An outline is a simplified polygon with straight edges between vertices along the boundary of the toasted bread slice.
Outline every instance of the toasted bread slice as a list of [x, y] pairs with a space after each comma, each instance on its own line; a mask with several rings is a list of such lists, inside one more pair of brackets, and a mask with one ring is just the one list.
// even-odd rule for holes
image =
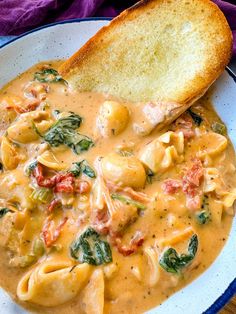
[[215, 4], [208, 0], [143, 0], [126, 10], [104, 27], [58, 69], [65, 79], [75, 88], [82, 91], [93, 91], [105, 93], [134, 102], [160, 101], [178, 103], [182, 109], [176, 111], [178, 115], [194, 101], [200, 97], [222, 72], [230, 59], [232, 48], [232, 34], [228, 24], [223, 14]]

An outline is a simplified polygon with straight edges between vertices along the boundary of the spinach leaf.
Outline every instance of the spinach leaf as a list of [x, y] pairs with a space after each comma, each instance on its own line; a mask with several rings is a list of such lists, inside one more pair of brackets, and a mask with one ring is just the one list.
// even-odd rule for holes
[[198, 114], [194, 112], [190, 109], [187, 110], [187, 111], [190, 115], [194, 122], [197, 126], [200, 126], [203, 120], [203, 118]]
[[71, 114], [67, 117], [60, 118], [46, 133], [44, 136], [45, 141], [48, 142], [51, 146], [56, 147], [63, 144], [71, 148], [76, 154], [80, 154], [82, 152], [87, 150], [94, 145], [93, 141], [88, 137], [77, 132], [76, 133], [76, 129], [79, 128], [82, 121], [82, 118], [78, 115], [73, 113], [69, 113]]
[[0, 208], [0, 218], [1, 218], [7, 214], [9, 212], [14, 212], [8, 208]]
[[108, 242], [101, 240], [99, 235], [93, 228], [89, 227], [86, 231], [79, 236], [71, 245], [70, 250], [71, 257], [82, 263], [87, 263], [93, 265], [99, 265], [108, 263], [112, 262], [112, 253]]
[[223, 135], [226, 135], [227, 131], [227, 129], [225, 125], [219, 122], [214, 122], [211, 126], [212, 130], [216, 133]]
[[56, 117], [58, 117], [59, 113], [60, 115], [60, 110], [56, 109], [54, 110], [53, 111], [53, 115]]
[[146, 208], [146, 206], [141, 203], [137, 201], [135, 201], [132, 199], [125, 197], [122, 195], [113, 193], [112, 195], [111, 193], [111, 198], [114, 200], [118, 200], [128, 205], [133, 205], [138, 208], [137, 209], [141, 210], [145, 210]]
[[210, 216], [209, 202], [209, 198], [208, 195], [205, 194], [203, 197], [202, 206], [201, 205], [202, 211], [196, 213], [196, 218], [198, 223], [201, 224], [205, 224], [209, 222], [211, 214]]
[[70, 172], [76, 177], [78, 177], [81, 173], [85, 173], [84, 174], [91, 178], [95, 178], [96, 176], [95, 172], [90, 166], [86, 160], [82, 160], [81, 162], [77, 162], [73, 163], [73, 164], [69, 172]]
[[66, 136], [66, 139], [65, 144], [73, 150], [75, 154], [79, 155], [80, 154], [84, 151], [86, 151], [93, 146], [94, 146], [94, 143], [91, 138], [88, 137], [77, 132], [73, 132], [73, 135], [68, 132]]
[[25, 172], [27, 176], [30, 176], [33, 171], [37, 166], [38, 165], [38, 161], [36, 160], [33, 161], [26, 167]]
[[194, 258], [196, 254], [198, 247], [198, 238], [196, 234], [194, 234], [191, 238], [189, 242], [188, 249], [188, 254], [181, 254], [179, 255], [174, 248], [170, 248], [165, 251], [164, 252], [161, 256], [159, 263], [162, 268], [168, 272], [176, 274], [178, 273], [191, 262]]
[[67, 85], [67, 82], [63, 79], [61, 75], [59, 75], [58, 71], [52, 68], [46, 68], [41, 71], [35, 72], [34, 76], [34, 80], [45, 83], [60, 82], [61, 82]]
[[198, 248], [198, 238], [196, 234], [194, 234], [190, 239], [190, 241], [188, 247], [188, 251], [189, 255], [193, 256], [192, 257], [192, 259], [194, 258], [197, 252]]
[[147, 183], [152, 184], [154, 176], [155, 176], [154, 172], [152, 170], [148, 169], [146, 173], [146, 179]]
[[79, 128], [82, 122], [82, 118], [78, 115], [72, 112], [66, 117], [63, 117], [59, 119], [54, 123], [46, 134], [50, 132], [51, 133], [53, 134], [54, 133], [58, 135], [59, 136], [57, 133], [64, 130], [75, 130]]
[[202, 225], [208, 223], [209, 219], [210, 219], [210, 215], [208, 211], [204, 210], [196, 214], [196, 218], [198, 223]]

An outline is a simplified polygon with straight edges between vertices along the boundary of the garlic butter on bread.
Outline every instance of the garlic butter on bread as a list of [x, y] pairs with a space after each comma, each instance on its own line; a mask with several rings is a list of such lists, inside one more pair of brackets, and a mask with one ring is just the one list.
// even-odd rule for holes
[[141, 102], [174, 103], [169, 109], [168, 122], [170, 122], [184, 111], [195, 101], [202, 96], [209, 87], [220, 75], [230, 60], [232, 45], [232, 35], [228, 24], [223, 14], [215, 4], [208, 0], [148, 0], [139, 2], [123, 12], [108, 25], [99, 30], [87, 43], [61, 66], [60, 72], [73, 88], [82, 91], [92, 91], [101, 92], [133, 102]]

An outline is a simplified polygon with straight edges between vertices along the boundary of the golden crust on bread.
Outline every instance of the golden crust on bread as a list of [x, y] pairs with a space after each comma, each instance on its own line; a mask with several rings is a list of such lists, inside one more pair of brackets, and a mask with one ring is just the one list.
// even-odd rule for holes
[[71, 86], [82, 91], [93, 91], [105, 93], [131, 101], [172, 101], [182, 104], [190, 104], [201, 96], [212, 83], [216, 80], [230, 60], [232, 48], [232, 34], [228, 24], [223, 14], [215, 4], [208, 0], [144, 0], [126, 10], [104, 27], [94, 36], [77, 52], [62, 65], [59, 71]]

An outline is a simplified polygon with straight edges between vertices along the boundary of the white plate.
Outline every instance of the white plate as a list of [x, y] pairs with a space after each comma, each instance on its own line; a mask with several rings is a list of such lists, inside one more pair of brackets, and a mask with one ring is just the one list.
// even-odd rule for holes
[[[109, 22], [105, 19], [86, 19], [84, 20], [75, 20], [67, 22], [58, 23], [37, 29], [22, 36], [3, 46], [0, 50], [0, 86], [2, 86], [18, 74], [24, 71], [39, 61], [69, 57], [103, 26]], [[172, 296], [160, 306], [148, 312], [154, 314], [181, 314], [185, 313], [195, 314], [199, 314], [205, 311], [209, 314], [215, 313], [226, 303], [236, 290], [236, 250], [235, 246], [236, 240], [236, 222], [235, 218], [229, 239], [219, 256], [209, 269], [205, 272], [192, 283], [177, 293]], [[236, 101], [236, 88], [235, 79], [225, 71], [218, 81], [214, 84], [212, 100], [219, 114], [227, 126], [232, 142], [236, 148], [236, 113], [235, 109]], [[27, 313], [18, 307], [9, 297], [4, 291], [0, 290], [0, 313], [17, 314]]]

